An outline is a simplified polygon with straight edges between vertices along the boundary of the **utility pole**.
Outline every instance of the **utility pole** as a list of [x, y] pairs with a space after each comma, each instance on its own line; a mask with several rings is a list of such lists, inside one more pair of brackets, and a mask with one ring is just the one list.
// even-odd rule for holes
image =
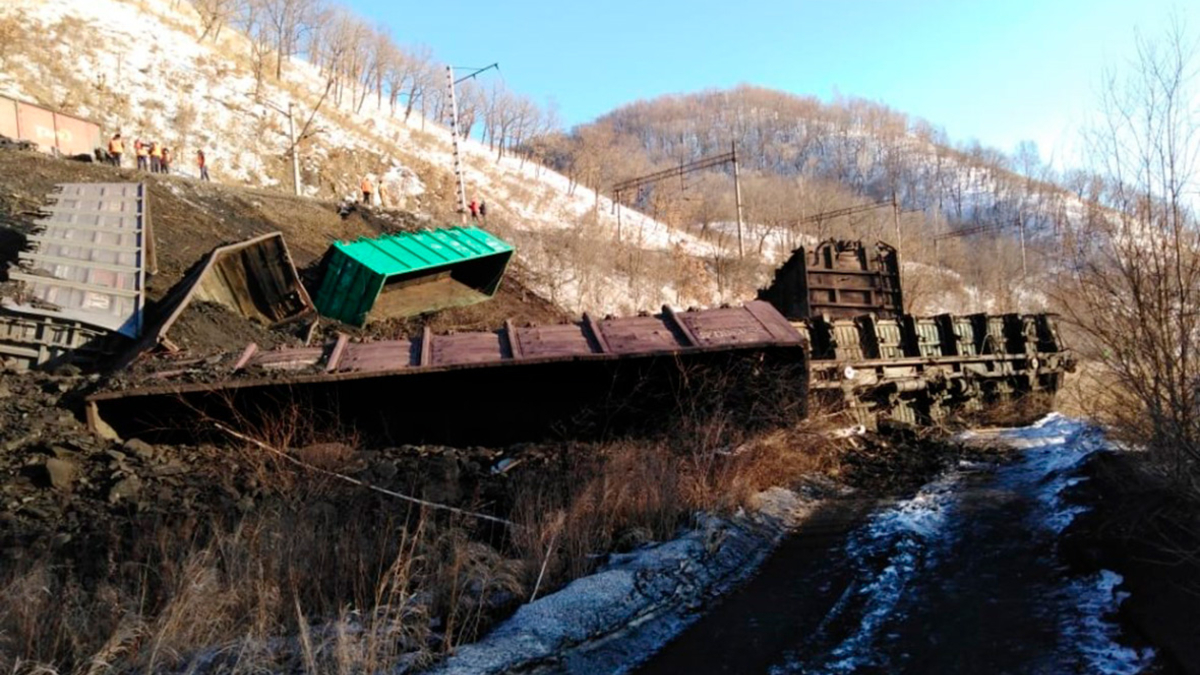
[[900, 220], [899, 218], [900, 212], [898, 204], [897, 195], [895, 190], [893, 187], [891, 204], [892, 204], [894, 226], [896, 241], [895, 248], [898, 259], [901, 251], [901, 239]]
[[299, 166], [297, 140], [294, 119], [294, 104], [289, 100], [286, 109], [266, 99], [258, 99], [261, 104], [287, 116], [289, 128], [289, 140], [290, 146], [289, 151], [291, 155], [294, 192], [296, 196], [301, 196], [302, 189]]
[[935, 261], [938, 268], [942, 268], [942, 260], [940, 248], [941, 246], [941, 226], [942, 228], [940, 202], [934, 205], [934, 221], [935, 235], [934, 239], [935, 253]]
[[743, 209], [740, 186], [740, 175], [736, 152], [736, 141], [731, 142], [731, 153], [734, 177], [735, 193], [735, 199], [737, 222], [737, 230], [739, 258], [744, 260], [743, 231]]
[[1019, 212], [1017, 217], [1020, 236], [1020, 242], [1022, 266], [1022, 280], [1026, 280], [1028, 275], [1027, 266], [1026, 241], [1025, 234], [1025, 228], [1023, 214]]
[[293, 182], [295, 195], [300, 196], [302, 190], [298, 157], [298, 151], [293, 111], [293, 103], [289, 100], [287, 109], [287, 113], [289, 125], [289, 134], [293, 174]]
[[467, 217], [467, 206], [465, 189], [464, 170], [461, 151], [458, 124], [458, 112], [456, 94], [456, 84], [474, 77], [483, 72], [492, 68], [498, 68], [498, 63], [493, 63], [457, 80], [454, 77], [454, 67], [447, 65], [447, 79], [451, 104], [451, 112], [450, 129], [452, 133], [452, 140], [454, 171], [457, 183], [458, 208], [461, 223], [465, 224]]
[[453, 159], [454, 172], [456, 179], [457, 200], [458, 202], [457, 209], [460, 215], [461, 224], [466, 224], [466, 211], [465, 188], [458, 130], [458, 114], [455, 85], [453, 71], [453, 67], [447, 65], [447, 79], [451, 104], [451, 113], [450, 128], [452, 135]]

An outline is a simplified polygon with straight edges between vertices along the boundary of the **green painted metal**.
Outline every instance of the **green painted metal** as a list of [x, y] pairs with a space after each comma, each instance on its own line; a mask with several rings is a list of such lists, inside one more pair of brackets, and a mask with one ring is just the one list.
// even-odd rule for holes
[[393, 234], [347, 242], [335, 242], [327, 254], [327, 268], [314, 302], [321, 314], [349, 324], [362, 326], [387, 283], [414, 280], [447, 272], [457, 280], [487, 297], [495, 294], [514, 249], [510, 244], [477, 227], [454, 227], [445, 229]]

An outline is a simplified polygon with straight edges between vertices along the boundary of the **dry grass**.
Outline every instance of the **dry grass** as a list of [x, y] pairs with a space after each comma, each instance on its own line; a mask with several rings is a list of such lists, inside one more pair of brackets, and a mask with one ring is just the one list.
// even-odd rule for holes
[[[0, 577], [0, 671], [23, 672], [35, 662], [58, 672], [225, 670], [231, 672], [302, 670], [310, 672], [374, 672], [401, 664], [418, 665], [475, 638], [516, 603], [547, 592], [593, 570], [604, 554], [672, 537], [698, 509], [733, 509], [767, 486], [792, 482], [811, 472], [828, 470], [837, 460], [801, 431], [763, 433], [727, 448], [725, 432], [714, 428], [706, 439], [715, 445], [687, 449], [665, 440], [621, 441], [590, 445], [566, 445], [546, 473], [527, 475], [515, 490], [509, 545], [497, 548], [480, 539], [474, 528], [363, 495], [339, 494], [333, 486], [263, 461], [242, 460], [244, 468], [268, 475], [289, 498], [243, 518], [136, 525], [103, 547], [110, 562], [90, 570], [78, 560], [26, 560]], [[309, 459], [336, 468], [348, 461], [342, 448]]]
[[386, 513], [374, 499], [342, 497], [335, 508], [328, 502], [279, 507], [231, 522], [198, 524], [158, 523], [130, 531], [106, 548], [112, 564], [91, 570], [81, 561], [52, 558], [22, 562], [0, 577], [0, 671], [18, 672], [20, 663], [39, 663], [58, 672], [124, 670], [155, 672], [200, 668], [244, 672], [271, 669], [373, 673], [402, 661], [421, 664], [459, 643], [472, 640], [495, 620], [497, 608], [524, 594], [515, 572], [518, 565], [483, 543], [471, 540], [461, 529], [416, 511]]
[[17, 11], [0, 18], [0, 64], [7, 64], [7, 56], [14, 54], [21, 54], [27, 52], [29, 31], [25, 28], [28, 24], [23, 12]]
[[[784, 395], [797, 394], [784, 378], [762, 377], [763, 368], [728, 366], [687, 372], [660, 422], [669, 436], [552, 445], [553, 454], [510, 476], [510, 498], [492, 509], [517, 525], [501, 533], [469, 518], [421, 509], [296, 466], [255, 445], [211, 452], [233, 454], [237, 470], [274, 496], [246, 514], [227, 512], [162, 521], [116, 521], [107, 540], [90, 542], [0, 571], [0, 671], [29, 672], [33, 663], [57, 672], [269, 671], [375, 672], [403, 665], [422, 665], [478, 636], [523, 601], [592, 571], [606, 554], [673, 537], [697, 511], [730, 511], [748, 503], [756, 492], [772, 485], [788, 485], [815, 471], [835, 473], [838, 454], [807, 426], [796, 426]], [[243, 432], [274, 448], [305, 448], [292, 456], [325, 471], [353, 473], [362, 467], [357, 439], [296, 406], [257, 428], [242, 423]], [[480, 510], [469, 493], [456, 506]]]
[[717, 429], [709, 439], [715, 444], [684, 447], [668, 440], [626, 440], [594, 445], [565, 446], [546, 472], [526, 475], [515, 490], [513, 545], [524, 564], [522, 578], [527, 587], [539, 586], [542, 592], [589, 573], [610, 551], [627, 551], [643, 543], [671, 539], [698, 512], [730, 512], [752, 504], [753, 496], [771, 486], [793, 486], [806, 476], [838, 473], [838, 449], [810, 426], [801, 426], [755, 434], [731, 447]]
[[695, 369], [685, 372], [674, 398], [659, 421], [666, 434], [660, 437], [616, 440], [605, 443], [563, 446], [542, 472], [529, 472], [515, 489], [513, 546], [524, 563], [524, 581], [543, 591], [590, 572], [607, 552], [628, 550], [648, 541], [671, 539], [698, 512], [728, 513], [752, 504], [754, 495], [771, 486], [793, 486], [806, 476], [838, 473], [840, 451], [820, 431], [830, 418], [820, 414], [800, 423], [802, 409], [795, 409], [797, 388], [784, 368], [773, 369], [768, 377], [756, 366], [741, 362], [713, 369]]

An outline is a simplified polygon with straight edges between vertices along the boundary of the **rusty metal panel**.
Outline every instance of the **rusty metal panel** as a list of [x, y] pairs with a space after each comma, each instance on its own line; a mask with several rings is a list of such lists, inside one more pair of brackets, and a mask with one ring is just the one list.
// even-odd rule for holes
[[[298, 405], [316, 415], [330, 413], [340, 422], [400, 442], [499, 443], [540, 438], [582, 426], [598, 434], [661, 424], [669, 406], [686, 396], [697, 396], [697, 405], [712, 405], [713, 390], [702, 386], [705, 372], [713, 374], [729, 394], [720, 400], [745, 412], [744, 420], [803, 414], [808, 379], [805, 341], [793, 328], [781, 339], [765, 328], [784, 320], [766, 303], [757, 303], [752, 309], [704, 311], [593, 322], [589, 319], [563, 327], [515, 328], [508, 323], [503, 330], [353, 344], [344, 335], [325, 347], [259, 352], [251, 345], [236, 359], [246, 375], [212, 383], [185, 383], [101, 393], [88, 398], [88, 420], [95, 430], [109, 426], [119, 434], [195, 433], [189, 418], [201, 413], [219, 419], [277, 415], [281, 406]], [[675, 322], [684, 324], [695, 339], [688, 343]], [[263, 375], [261, 369], [294, 371]]]
[[615, 354], [628, 354], [659, 351], [674, 351], [687, 346], [667, 324], [664, 320], [658, 317], [629, 317], [631, 318], [608, 319], [598, 322], [601, 333]]
[[574, 324], [567, 325], [522, 327], [510, 329], [509, 334], [516, 343], [514, 358], [565, 357], [575, 355], [591, 355], [599, 351], [588, 338], [588, 336], [581, 326]]
[[[725, 349], [745, 345], [806, 345], [806, 339], [767, 303], [755, 301], [742, 307], [674, 313], [666, 309], [661, 315], [610, 319], [596, 323], [599, 335], [594, 335], [590, 320], [564, 325], [516, 327], [507, 322], [505, 328], [494, 332], [473, 332], [358, 343], [350, 342], [344, 335], [327, 346], [263, 351], [252, 351], [239, 366], [249, 368], [316, 370], [321, 366], [328, 373], [364, 373], [486, 365], [520, 361], [558, 361], [582, 358], [618, 358], [631, 355]], [[676, 320], [684, 323], [696, 342], [690, 344], [671, 324]]]
[[4, 306], [20, 312], [80, 322], [136, 338], [142, 331], [145, 276], [150, 234], [147, 219], [143, 218], [144, 188], [141, 184], [65, 184], [51, 198], [55, 202], [45, 209], [50, 215], [34, 223], [40, 229], [31, 239], [37, 244], [33, 250], [19, 255], [20, 271], [10, 271], [10, 278], [24, 283], [23, 295], [16, 299], [4, 299]]
[[497, 333], [466, 333], [434, 337], [432, 343], [432, 366], [442, 366], [497, 362], [505, 358], [505, 344], [501, 335]]
[[51, 317], [28, 316], [19, 314], [0, 314], [0, 361], [9, 361], [22, 370], [42, 365], [69, 363], [89, 365], [109, 355], [119, 347], [120, 338], [115, 339], [108, 331], [92, 329], [77, 322], [62, 321]]
[[[205, 263], [186, 285], [186, 294], [170, 318], [171, 323], [191, 300], [196, 300], [220, 304], [245, 317], [270, 325], [298, 317], [314, 310], [313, 305], [297, 274], [282, 234], [276, 232], [214, 249], [205, 259]], [[170, 327], [169, 321], [159, 330], [164, 334]]]
[[158, 305], [156, 314], [161, 318], [144, 331], [145, 337], [126, 353], [116, 367], [124, 367], [139, 355], [167, 339], [172, 327], [195, 299], [220, 304], [243, 317], [269, 325], [300, 318], [316, 310], [298, 275], [282, 234], [275, 232], [213, 249], [199, 266], [173, 287]]
[[270, 370], [300, 370], [307, 369], [317, 366], [324, 356], [326, 350], [322, 347], [307, 347], [291, 349], [260, 352], [254, 357], [253, 362], [256, 366]]
[[53, 152], [57, 147], [57, 138], [54, 113], [50, 110], [22, 102], [16, 102], [19, 133], [22, 139], [36, 143], [43, 152]]
[[797, 331], [776, 312], [765, 314], [762, 320], [750, 308], [724, 308], [706, 311], [680, 314], [682, 321], [686, 324], [701, 346], [707, 346], [766, 342], [776, 339], [795, 339], [801, 337]]
[[20, 139], [17, 115], [16, 102], [12, 100], [0, 97], [0, 135], [16, 140]]
[[902, 315], [903, 309], [898, 256], [894, 248], [880, 241], [869, 247], [863, 242], [831, 239], [820, 244], [810, 251], [800, 247], [787, 262], [777, 270], [771, 287], [759, 291], [759, 299], [769, 301], [787, 318], [799, 320], [826, 314], [834, 318], [848, 318], [872, 312], [880, 317], [893, 318]]
[[419, 356], [415, 350], [419, 348], [410, 340], [398, 340], [350, 345], [349, 344], [336, 366], [337, 372], [363, 372], [400, 370], [415, 365], [414, 356]]
[[57, 147], [59, 152], [67, 156], [84, 154], [91, 155], [96, 148], [100, 146], [100, 127], [95, 123], [61, 113], [55, 112], [54, 119]]

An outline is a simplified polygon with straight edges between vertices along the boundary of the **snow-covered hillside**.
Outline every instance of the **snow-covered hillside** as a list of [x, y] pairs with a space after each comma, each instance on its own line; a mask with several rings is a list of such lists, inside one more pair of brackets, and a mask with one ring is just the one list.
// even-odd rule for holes
[[[201, 20], [184, 0], [8, 0], [0, 5], [0, 20], [18, 23], [21, 37], [0, 52], [0, 94], [30, 100], [99, 121], [104, 138], [120, 129], [130, 146], [134, 139], [157, 140], [174, 149], [173, 173], [194, 177], [194, 152], [203, 148], [215, 180], [287, 191], [291, 189], [287, 106], [292, 103], [298, 128], [311, 121], [300, 147], [303, 190], [310, 196], [330, 199], [354, 195], [364, 174], [381, 185], [390, 205], [420, 214], [449, 213], [454, 200], [451, 136], [446, 125], [415, 113], [406, 120], [370, 95], [359, 110], [334, 105], [319, 69], [297, 58], [284, 66], [282, 79], [257, 82], [250, 65], [248, 38], [230, 28], [201, 42]], [[611, 201], [543, 166], [510, 155], [502, 158], [474, 139], [462, 144], [469, 199], [485, 200], [489, 206], [488, 227], [515, 244], [529, 286], [574, 313], [629, 314], [666, 305], [707, 306], [748, 300], [796, 245], [812, 242], [797, 232], [748, 223], [744, 230], [745, 261], [738, 261], [735, 224], [714, 222], [704, 233], [676, 229], [625, 207], [617, 214]], [[924, 288], [949, 295], [914, 305], [915, 310], [996, 303], [958, 279], [937, 272]], [[993, 179], [967, 171], [955, 175], [973, 185], [956, 187], [959, 193], [991, 192], [992, 203], [1005, 200]], [[854, 162], [866, 166], [874, 144], [863, 143]], [[455, 224], [439, 220], [430, 226]]]
[[[322, 98], [325, 83], [315, 68], [297, 59], [285, 68], [282, 82], [264, 82], [259, 90], [243, 55], [248, 51], [246, 37], [227, 29], [217, 42], [199, 42], [200, 20], [188, 3], [177, 0], [7, 0], [0, 8], [0, 19], [18, 20], [31, 38], [8, 50], [0, 76], [0, 94], [34, 101], [99, 121], [104, 139], [119, 129], [131, 146], [133, 139], [158, 140], [175, 150], [174, 174], [194, 175], [194, 150], [204, 149], [215, 180], [290, 190], [287, 117], [277, 109], [294, 104], [298, 124], [305, 122]], [[621, 245], [617, 245], [617, 216], [610, 201], [552, 171], [512, 156], [499, 159], [481, 143], [468, 139], [464, 151], [469, 197], [488, 201], [490, 225], [514, 241], [534, 288], [569, 310], [621, 314], [656, 309], [663, 304], [706, 305], [743, 300], [751, 295], [755, 279], [720, 283], [710, 270], [714, 261], [733, 254], [728, 241], [706, 241], [624, 208], [621, 215]], [[448, 181], [452, 165], [451, 136], [446, 126], [415, 114], [407, 122], [369, 99], [358, 114], [325, 101], [318, 109], [302, 148], [303, 183], [309, 196], [331, 198], [353, 194], [363, 174], [381, 182], [391, 204], [418, 212], [428, 212], [432, 201], [450, 197], [431, 194], [426, 184]]]

